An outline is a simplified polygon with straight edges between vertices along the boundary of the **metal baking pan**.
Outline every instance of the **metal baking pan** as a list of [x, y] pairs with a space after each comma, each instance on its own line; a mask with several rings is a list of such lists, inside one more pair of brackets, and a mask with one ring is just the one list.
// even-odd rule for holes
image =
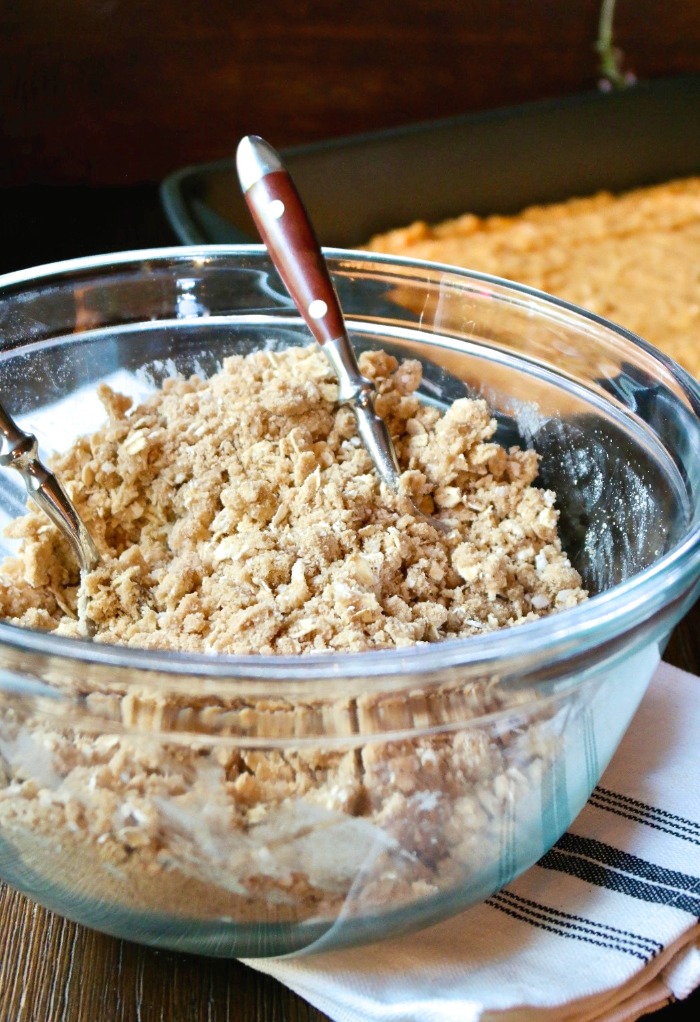
[[[322, 245], [353, 248], [364, 243], [371, 235], [421, 219], [433, 222], [468, 211], [478, 214], [513, 213], [528, 205], [559, 200], [604, 189], [616, 191], [700, 173], [700, 74], [640, 83], [619, 92], [595, 92], [288, 149], [283, 153], [312, 217]], [[165, 212], [178, 237], [185, 243], [222, 243], [258, 240], [235, 176], [233, 153], [238, 140], [231, 139], [232, 159], [185, 168], [169, 176], [160, 187]]]

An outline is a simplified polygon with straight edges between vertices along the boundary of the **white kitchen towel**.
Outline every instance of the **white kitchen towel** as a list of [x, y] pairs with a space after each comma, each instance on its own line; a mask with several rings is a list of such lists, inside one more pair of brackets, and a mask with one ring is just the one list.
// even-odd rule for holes
[[618, 751], [584, 809], [557, 845], [526, 873], [484, 903], [426, 930], [366, 946], [302, 957], [246, 960], [253, 967], [272, 975], [338, 1022], [524, 1022], [528, 1020], [629, 1022], [675, 998], [685, 998], [700, 981], [700, 679], [664, 664], [660, 666]]

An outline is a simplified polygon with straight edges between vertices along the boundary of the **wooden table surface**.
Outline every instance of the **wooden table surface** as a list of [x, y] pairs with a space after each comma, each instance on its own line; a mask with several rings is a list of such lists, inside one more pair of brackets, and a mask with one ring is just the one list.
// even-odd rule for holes
[[[0, 1022], [322, 1022], [326, 1017], [276, 982], [239, 963], [157, 951], [95, 933], [54, 915], [0, 884]], [[172, 243], [174, 239], [159, 206], [155, 187], [148, 186], [126, 189], [17, 188], [0, 192], [4, 213], [4, 241], [0, 255], [0, 272], [63, 258]], [[700, 675], [700, 602], [676, 628], [666, 652], [667, 661]], [[677, 1022], [696, 1017], [700, 1002], [700, 991], [685, 1001], [669, 1006], [653, 1016], [660, 1022]]]

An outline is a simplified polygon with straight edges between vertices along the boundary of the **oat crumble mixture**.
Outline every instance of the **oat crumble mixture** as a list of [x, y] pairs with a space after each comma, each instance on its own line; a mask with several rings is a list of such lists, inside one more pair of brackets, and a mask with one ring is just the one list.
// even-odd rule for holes
[[[537, 455], [494, 444], [495, 422], [481, 400], [459, 400], [444, 414], [419, 402], [420, 364], [376, 352], [361, 355], [361, 369], [378, 385], [378, 410], [388, 422], [403, 471], [400, 497], [381, 484], [357, 436], [352, 410], [336, 407], [337, 386], [323, 353], [314, 347], [230, 357], [211, 379], [170, 379], [140, 406], [102, 387], [108, 422], [52, 462], [105, 558], [84, 582], [89, 617], [97, 624], [96, 641], [190, 652], [291, 654], [398, 647], [468, 636], [526, 622], [577, 604], [587, 597], [558, 540], [555, 494], [536, 487]], [[9, 699], [0, 715], [0, 834], [50, 889], [73, 876], [82, 896], [143, 912], [245, 921], [297, 921], [392, 908], [450, 889], [497, 863], [504, 810], [516, 804], [539, 821], [540, 784], [562, 737], [539, 710], [486, 729], [438, 728], [444, 723], [523, 706], [528, 693], [506, 692], [490, 679], [423, 692], [374, 694], [348, 699], [243, 701], [86, 686], [86, 708], [124, 732], [92, 735], [59, 716], [24, 717]], [[0, 615], [18, 625], [77, 636], [78, 575], [70, 550], [40, 512], [31, 510], [8, 528], [21, 549], [1, 566]], [[207, 736], [246, 733], [275, 738], [276, 748], [209, 742]], [[319, 732], [318, 721], [331, 719], [346, 745], [296, 741]], [[448, 534], [415, 517], [412, 504], [454, 525]], [[388, 740], [381, 733], [417, 727], [436, 729], [419, 737]], [[192, 736], [186, 743], [167, 739], [177, 729]]]
[[[352, 410], [334, 407], [338, 389], [323, 353], [311, 347], [230, 357], [214, 378], [166, 379], [163, 389], [132, 411], [130, 401], [102, 387], [108, 425], [55, 459], [54, 466], [106, 560], [85, 581], [89, 617], [97, 626], [96, 640], [149, 648], [212, 653], [298, 654], [322, 650], [355, 651], [467, 636], [534, 619], [582, 601], [581, 578], [560, 549], [554, 493], [533, 487], [539, 465], [535, 451], [502, 448], [492, 441], [496, 426], [484, 401], [459, 399], [443, 414], [419, 401], [420, 364], [376, 352], [363, 354], [360, 365], [380, 390], [377, 406], [396, 441], [404, 493], [424, 511], [455, 526], [446, 536], [415, 516], [409, 499], [398, 498], [380, 481], [357, 435]], [[0, 614], [14, 623], [76, 636], [77, 576], [74, 558], [40, 510], [31, 510], [7, 530], [24, 544], [17, 559], [4, 562]]]

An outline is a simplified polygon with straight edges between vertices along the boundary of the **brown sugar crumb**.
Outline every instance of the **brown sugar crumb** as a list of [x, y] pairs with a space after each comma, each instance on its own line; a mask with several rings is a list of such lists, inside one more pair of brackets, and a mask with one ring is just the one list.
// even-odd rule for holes
[[483, 218], [468, 214], [431, 226], [422, 221], [372, 238], [367, 247], [375, 251], [438, 261], [504, 277], [561, 297], [624, 326], [662, 349], [697, 377], [700, 373], [700, 176], [639, 189], [617, 196], [605, 193], [527, 209], [515, 216], [491, 216]]
[[[108, 422], [53, 462], [103, 555], [103, 564], [81, 583], [97, 641], [199, 653], [294, 654], [326, 650], [355, 651], [464, 637], [536, 619], [584, 600], [580, 578], [560, 548], [554, 493], [533, 487], [539, 462], [534, 451], [504, 450], [493, 441], [496, 424], [483, 400], [458, 399], [443, 415], [417, 398], [422, 369], [417, 361], [399, 362], [384, 352], [364, 353], [360, 366], [378, 387], [377, 409], [391, 428], [403, 472], [399, 497], [381, 483], [357, 435], [353, 411], [335, 405], [337, 386], [324, 354], [314, 347], [230, 357], [212, 379], [172, 379], [140, 406], [102, 386]], [[32, 510], [8, 530], [22, 541], [19, 556], [2, 566], [0, 609], [11, 622], [75, 636], [79, 577], [69, 551], [40, 512]], [[422, 510], [451, 524], [447, 535], [415, 516], [409, 496]]]

